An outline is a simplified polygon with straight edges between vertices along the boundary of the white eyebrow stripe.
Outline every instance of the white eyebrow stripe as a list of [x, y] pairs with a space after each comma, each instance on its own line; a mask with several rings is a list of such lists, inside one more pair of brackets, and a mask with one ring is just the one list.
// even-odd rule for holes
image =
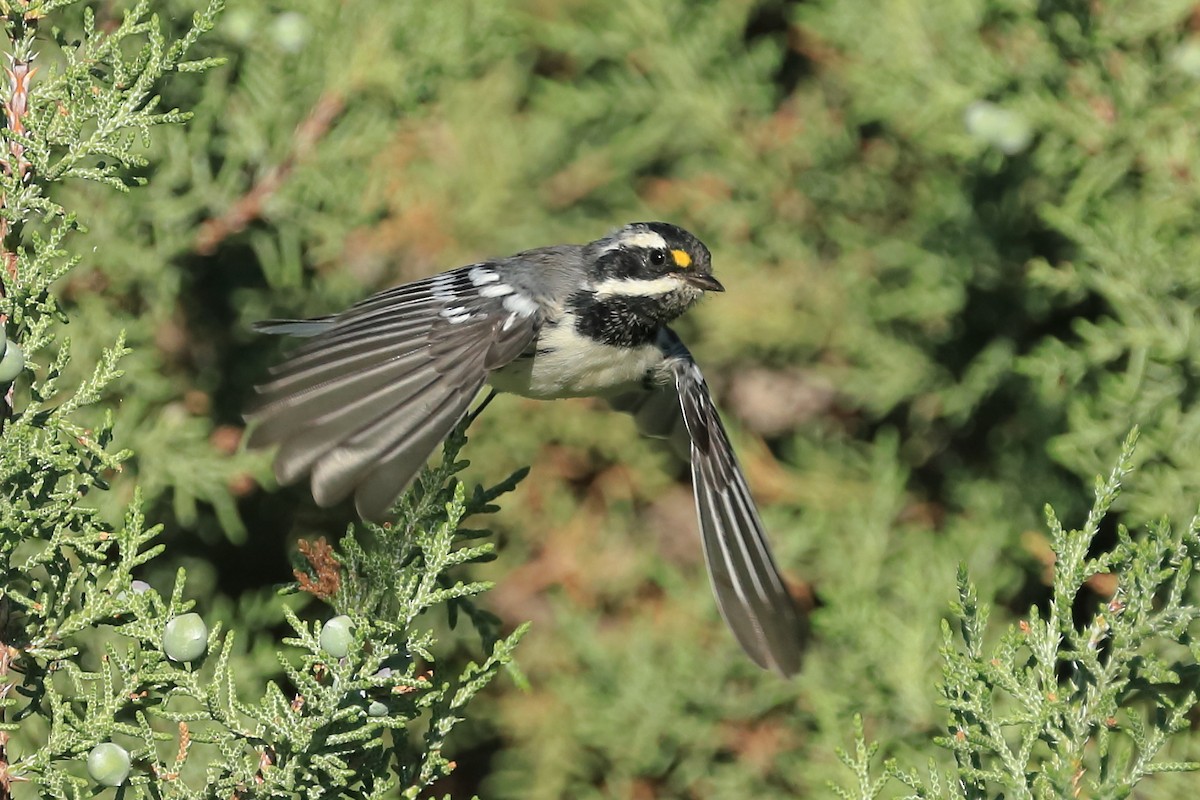
[[650, 279], [641, 279], [623, 278], [609, 279], [596, 283], [593, 288], [596, 299], [603, 299], [620, 296], [631, 297], [650, 297], [657, 296], [678, 290], [683, 287], [683, 280], [679, 277], [671, 275]]
[[667, 243], [661, 235], [652, 231], [639, 231], [634, 233], [620, 236], [604, 248], [604, 252], [625, 247], [636, 247], [667, 250]]

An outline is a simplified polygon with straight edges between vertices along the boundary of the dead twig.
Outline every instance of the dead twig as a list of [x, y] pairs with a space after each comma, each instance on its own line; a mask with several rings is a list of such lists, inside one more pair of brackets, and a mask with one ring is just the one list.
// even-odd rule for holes
[[261, 217], [265, 202], [281, 188], [297, 164], [309, 155], [331, 127], [344, 108], [345, 102], [341, 94], [330, 92], [321, 96], [308, 115], [296, 129], [292, 149], [281, 162], [267, 171], [249, 191], [220, 216], [206, 220], [201, 226], [194, 243], [194, 251], [201, 255], [211, 255], [226, 238], [243, 230], [252, 222]]

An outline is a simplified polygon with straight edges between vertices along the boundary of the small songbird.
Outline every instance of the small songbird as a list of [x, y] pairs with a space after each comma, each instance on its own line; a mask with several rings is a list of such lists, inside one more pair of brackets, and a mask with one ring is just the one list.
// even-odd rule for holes
[[459, 268], [375, 294], [337, 315], [307, 320], [270, 320], [255, 326], [261, 332], [309, 337], [258, 389], [260, 401], [247, 418], [254, 424], [250, 446], [280, 445], [273, 468], [281, 485], [309, 478], [316, 503], [326, 507], [353, 495], [360, 516], [376, 521], [386, 513], [436, 448], [462, 418], [485, 383], [499, 391], [540, 399], [595, 396], [632, 415], [643, 434], [674, 440], [690, 460], [696, 506], [710, 578], [720, 611], [742, 647], [758, 665], [788, 677], [799, 669], [802, 646], [802, 620], [776, 566], [757, 509], [703, 377], [692, 356], [668, 325], [709, 292], [725, 291], [712, 273], [709, 249], [690, 233], [666, 222], [632, 223], [589, 244], [549, 246]]

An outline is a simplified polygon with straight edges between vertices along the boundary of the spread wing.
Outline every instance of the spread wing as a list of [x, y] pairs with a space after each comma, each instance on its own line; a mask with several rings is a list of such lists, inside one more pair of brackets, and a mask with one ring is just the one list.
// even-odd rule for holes
[[775, 563], [757, 508], [700, 370], [685, 347], [671, 333], [665, 345], [674, 384], [618, 396], [611, 401], [615, 408], [632, 414], [645, 435], [671, 439], [677, 446], [686, 443], [691, 465], [693, 488], [706, 561], [714, 593], [722, 616], [748, 655], [760, 666], [790, 677], [800, 668], [804, 631], [802, 620]]
[[262, 332], [310, 337], [283, 363], [272, 370], [272, 379], [257, 388], [259, 400], [247, 417], [255, 426], [248, 441], [251, 446], [281, 445], [274, 461], [275, 477], [284, 485], [310, 475], [313, 496], [319, 505], [330, 506], [353, 493], [359, 514], [367, 519], [380, 519], [463, 415], [490, 372], [518, 357], [535, 338], [540, 320], [535, 304], [502, 282], [486, 263], [444, 273], [374, 295], [339, 315], [309, 320], [268, 321], [255, 326]]

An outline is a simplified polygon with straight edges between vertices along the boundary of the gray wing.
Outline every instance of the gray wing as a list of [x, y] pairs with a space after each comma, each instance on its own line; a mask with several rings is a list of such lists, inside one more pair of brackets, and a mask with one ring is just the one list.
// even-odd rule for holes
[[284, 485], [309, 475], [315, 502], [328, 507], [353, 493], [358, 511], [364, 519], [380, 519], [467, 410], [490, 372], [519, 356], [536, 336], [539, 319], [532, 302], [516, 297], [485, 263], [448, 272], [374, 295], [339, 315], [311, 320], [270, 320], [255, 327], [262, 332], [309, 337], [307, 341], [272, 371], [272, 379], [257, 388], [260, 398], [246, 418], [254, 425], [249, 446], [280, 445], [274, 464], [275, 477]]
[[673, 385], [620, 395], [611, 401], [615, 408], [633, 414], [643, 434], [672, 440], [678, 447], [687, 438], [696, 507], [712, 586], [721, 614], [747, 654], [760, 666], [788, 677], [799, 669], [804, 637], [803, 622], [777, 568], [755, 504], [700, 369], [684, 346], [670, 333], [665, 344]]

